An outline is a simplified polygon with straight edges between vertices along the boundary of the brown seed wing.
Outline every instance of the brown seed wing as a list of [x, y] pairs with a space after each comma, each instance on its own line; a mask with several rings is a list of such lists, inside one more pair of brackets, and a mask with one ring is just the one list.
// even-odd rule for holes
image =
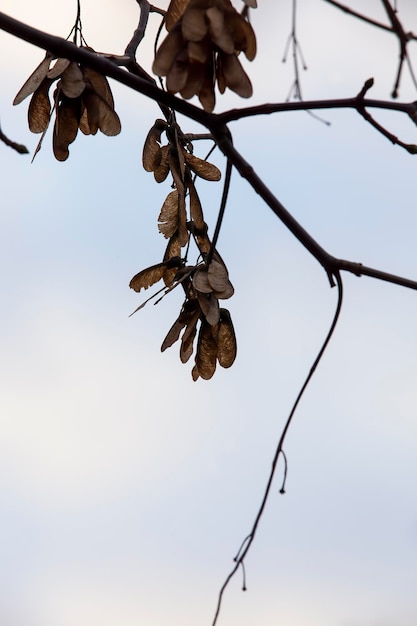
[[63, 97], [56, 110], [56, 118], [54, 127], [53, 142], [53, 151], [57, 160], [64, 161], [68, 158], [69, 154], [68, 146], [75, 140], [78, 131], [78, 127], [80, 116], [80, 101], [77, 99], [72, 99]]
[[212, 293], [213, 289], [209, 282], [208, 272], [206, 268], [198, 268], [195, 272], [193, 276], [193, 284], [195, 289], [202, 293]]
[[83, 75], [77, 63], [72, 61], [62, 75], [59, 85], [62, 91], [67, 97], [72, 98], [76, 98], [80, 96], [84, 90], [86, 85], [83, 79]]
[[114, 101], [113, 97], [107, 78], [98, 72], [90, 68], [82, 66], [82, 70], [83, 78], [86, 84], [90, 86], [113, 110], [114, 108]]
[[47, 52], [45, 57], [42, 61], [25, 82], [17, 94], [14, 99], [13, 104], [14, 105], [20, 104], [24, 99], [30, 95], [35, 92], [45, 78], [48, 72], [51, 61], [53, 57], [50, 53]]
[[[197, 353], [195, 359], [197, 368], [197, 372], [203, 379], [208, 380], [213, 376], [216, 368], [217, 348], [217, 344], [213, 336], [212, 327], [203, 319], [199, 332], [197, 348]], [[193, 377], [195, 381], [194, 376], [194, 369], [193, 372]]]
[[182, 21], [182, 32], [183, 36], [187, 41], [194, 42], [201, 42], [208, 33], [208, 24], [206, 18], [206, 11], [204, 7], [198, 8], [191, 7], [184, 13]]
[[188, 184], [190, 208], [190, 214], [195, 226], [199, 230], [203, 230], [205, 225], [201, 203], [198, 194], [192, 181], [191, 180]]
[[52, 83], [49, 79], [44, 79], [33, 94], [28, 109], [28, 122], [30, 131], [34, 133], [41, 133], [45, 131], [49, 125], [51, 114], [51, 105], [49, 97], [49, 89]]
[[158, 231], [163, 234], [165, 238], [171, 238], [178, 229], [178, 192], [176, 189], [168, 194], [162, 206], [158, 219]]
[[121, 123], [119, 117], [115, 111], [103, 100], [99, 97], [99, 128], [101, 132], [107, 136], [114, 136], [118, 135], [121, 131]]
[[65, 70], [66, 70], [70, 63], [69, 59], [62, 58], [58, 58], [53, 67], [48, 71], [47, 76], [49, 79], [53, 80], [57, 78], [62, 75]]
[[153, 63], [152, 70], [157, 76], [166, 76], [175, 60], [185, 46], [186, 44], [181, 32], [181, 27], [179, 25], [170, 32], [162, 43], [157, 52]]
[[219, 304], [217, 299], [212, 293], [208, 294], [204, 294], [198, 291], [196, 293], [200, 307], [206, 320], [212, 327], [217, 325], [219, 321], [220, 317], [219, 310]]
[[159, 156], [159, 164], [155, 167], [153, 172], [155, 181], [159, 183], [163, 182], [167, 177], [169, 173], [169, 155], [170, 145], [165, 145], [160, 149]]
[[227, 270], [224, 264], [214, 259], [213, 259], [209, 266], [207, 274], [208, 274], [208, 282], [216, 296], [222, 299], [226, 299], [232, 296], [234, 292], [234, 289], [231, 283], [230, 283]]
[[179, 338], [181, 331], [185, 325], [185, 321], [181, 321], [180, 316], [174, 323], [171, 327], [166, 336], [161, 346], [161, 352], [164, 352], [168, 348], [172, 346]]
[[174, 26], [184, 13], [185, 10], [190, 2], [190, 0], [171, 0], [170, 4], [167, 10], [165, 17], [165, 24], [168, 31], [171, 31]]
[[159, 281], [163, 277], [166, 267], [166, 263], [159, 263], [143, 270], [134, 276], [129, 283], [129, 287], [135, 291], [140, 292], [142, 288], [147, 289], [152, 285]]
[[220, 321], [218, 329], [217, 344], [217, 356], [219, 363], [222, 367], [227, 368], [231, 366], [236, 358], [237, 348], [236, 338], [229, 310], [221, 308], [220, 311]]
[[219, 53], [219, 67], [222, 72], [218, 74], [219, 86], [220, 91], [224, 91], [224, 87], [228, 87], [233, 91], [243, 98], [247, 98], [251, 97], [253, 92], [251, 83], [240, 62], [235, 54], [230, 54]]
[[214, 165], [206, 161], [199, 158], [192, 154], [185, 152], [184, 154], [186, 162], [189, 166], [197, 175], [206, 180], [211, 181], [219, 181], [221, 177], [221, 173], [219, 169]]
[[[165, 262], [174, 257], [180, 257], [181, 253], [181, 247], [178, 236], [176, 233], [170, 239], [166, 248], [163, 260]], [[171, 285], [177, 273], [177, 268], [173, 268], [169, 269], [167, 268], [164, 273], [163, 278], [165, 285]]]
[[166, 126], [166, 123], [161, 120], [157, 120], [149, 131], [144, 144], [142, 159], [144, 169], [149, 172], [153, 172], [155, 168], [160, 162], [161, 158], [160, 153], [161, 148], [160, 144], [161, 140], [161, 135], [164, 128], [160, 122]]

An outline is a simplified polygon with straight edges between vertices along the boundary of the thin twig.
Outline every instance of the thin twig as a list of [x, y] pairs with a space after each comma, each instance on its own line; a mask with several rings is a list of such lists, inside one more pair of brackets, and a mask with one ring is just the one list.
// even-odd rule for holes
[[150, 3], [146, 0], [137, 0], [140, 8], [140, 14], [139, 23], [137, 29], [135, 30], [132, 38], [125, 50], [125, 54], [129, 56], [134, 58], [136, 54], [137, 49], [145, 34], [146, 29], [149, 15], [150, 11]]
[[245, 539], [243, 545], [238, 554], [238, 558], [235, 558], [235, 564], [222, 586], [219, 592], [218, 599], [212, 626], [216, 625], [220, 612], [224, 593], [229, 583], [241, 565], [244, 572], [244, 560], [255, 538], [257, 530], [266, 506], [271, 490], [279, 458], [283, 451], [283, 446], [290, 426], [297, 408], [302, 397], [311, 380], [313, 375], [323, 356], [333, 335], [339, 319], [343, 301], [343, 284], [339, 272], [335, 272], [335, 278], [338, 288], [338, 297], [336, 309], [329, 331], [297, 396], [286, 422], [278, 442], [273, 459], [271, 468], [262, 500], [249, 535]]
[[0, 126], [0, 141], [2, 141], [6, 146], [10, 147], [20, 154], [28, 154], [29, 150], [22, 144], [20, 144], [9, 139], [4, 133]]
[[326, 2], [340, 9], [344, 12], [349, 14], [376, 27], [383, 29], [387, 31], [392, 32], [392, 28], [386, 25], [364, 15], [339, 2], [335, 0], [323, 0]]
[[[295, 102], [266, 105], [231, 111], [221, 114], [209, 113], [160, 89], [152, 82], [136, 76], [122, 69], [110, 61], [84, 48], [79, 48], [64, 39], [42, 32], [0, 12], [0, 28], [30, 43], [61, 57], [80, 62], [148, 97], [182, 114], [206, 127], [213, 136], [222, 152], [239, 172], [298, 240], [317, 260], [324, 268], [330, 280], [330, 285], [334, 285], [333, 275], [335, 271], [342, 270], [348, 271], [358, 276], [365, 275], [417, 290], [417, 281], [389, 274], [376, 269], [363, 267], [360, 263], [340, 260], [328, 253], [293, 217], [255, 172], [253, 168], [239, 153], [230, 141], [230, 133], [225, 122], [257, 114], [271, 113], [281, 110], [291, 111], [306, 108], [358, 108], [357, 98], [299, 103]], [[392, 103], [381, 101], [363, 99], [363, 106], [401, 111], [411, 115], [416, 114], [416, 103]]]

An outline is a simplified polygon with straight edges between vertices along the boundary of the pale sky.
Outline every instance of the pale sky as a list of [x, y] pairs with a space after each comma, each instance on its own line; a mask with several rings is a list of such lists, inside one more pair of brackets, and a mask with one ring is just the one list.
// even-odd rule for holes
[[[322, 269], [235, 172], [218, 247], [228, 266], [236, 294], [227, 302], [237, 333], [238, 357], [231, 370], [219, 369], [211, 381], [191, 381], [191, 363], [181, 365], [176, 344], [161, 355], [160, 346], [183, 301], [179, 291], [127, 318], [145, 297], [128, 289], [129, 280], [138, 271], [161, 260], [166, 242], [157, 230], [157, 217], [171, 182], [159, 185], [140, 166], [143, 141], [159, 112], [155, 104], [119, 85], [111, 83], [123, 129], [119, 137], [77, 137], [64, 164], [53, 159], [50, 131], [34, 163], [0, 143], [3, 200], [0, 214], [1, 306], [0, 311], [0, 624], [7, 626], [186, 626], [211, 625], [219, 590], [258, 510], [278, 436], [333, 318], [337, 296]], [[338, 329], [294, 419], [285, 448], [289, 463], [285, 497], [279, 494], [282, 476], [280, 472], [246, 564], [248, 592], [242, 593], [239, 573], [225, 595], [218, 626], [414, 626], [417, 622], [417, 333], [417, 293], [369, 278], [346, 275], [344, 304]], [[392, 145], [352, 111], [326, 111], [329, 128], [301, 111], [232, 123], [235, 144], [286, 207], [329, 253], [417, 280], [415, 233], [417, 228], [417, 158]], [[355, 96], [370, 75], [376, 79], [370, 96], [389, 100], [399, 49], [394, 37], [361, 24], [320, 0], [299, 0], [298, 35], [309, 70], [301, 75], [305, 99]], [[291, 25], [290, 2], [259, 1], [252, 18], [260, 49], [254, 62], [245, 65], [254, 85], [252, 104], [285, 100], [293, 78], [291, 62], [280, 63]], [[43, 52], [0, 31], [1, 72], [0, 112], [3, 131], [33, 151], [39, 139], [27, 129], [27, 101], [12, 108], [14, 95], [43, 56]], [[137, 2], [83, 0], [84, 37], [97, 50], [122, 53], [138, 21]], [[2, 0], [1, 10], [51, 33], [67, 36], [74, 22], [76, 2]], [[405, 142], [417, 143], [417, 127], [402, 114], [373, 113]], [[207, 222], [213, 231], [221, 194], [220, 184], [203, 183], [199, 187]], [[407, 27], [417, 33], [417, 12], [413, 0], [396, 1]], [[416, 101], [416, 92], [405, 69], [399, 100]], [[349, 3], [384, 21], [378, 0]], [[218, 111], [249, 104], [229, 94], [218, 100]], [[138, 60], [150, 70], [153, 39], [139, 48]], [[224, 170], [224, 158], [216, 153], [211, 159]], [[195, 124], [182, 122], [184, 132], [197, 130]], [[157, 16], [151, 16], [151, 31], [157, 27]], [[417, 69], [417, 46], [411, 47]]]

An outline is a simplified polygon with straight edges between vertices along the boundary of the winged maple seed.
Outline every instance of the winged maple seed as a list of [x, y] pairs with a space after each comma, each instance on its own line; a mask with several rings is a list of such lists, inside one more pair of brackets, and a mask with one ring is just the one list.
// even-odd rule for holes
[[[89, 68], [60, 57], [51, 68], [54, 56], [48, 52], [43, 60], [26, 81], [15, 97], [13, 104], [17, 105], [31, 95], [28, 113], [29, 130], [35, 133], [43, 133], [35, 152], [35, 157], [41, 146], [43, 138], [48, 128], [53, 112], [55, 112], [55, 119], [53, 139], [53, 151], [57, 160], [64, 161], [69, 157], [68, 147], [75, 139], [79, 129], [86, 135], [95, 135], [98, 130], [109, 136], [118, 135], [121, 130], [120, 120], [114, 109], [114, 100], [106, 77]], [[49, 93], [52, 84], [57, 81], [53, 97], [53, 107], [50, 100]]]
[[[236, 341], [230, 314], [219, 306], [219, 299], [229, 299], [234, 292], [225, 264], [216, 250], [211, 251], [212, 245], [207, 233], [208, 227], [204, 220], [203, 209], [194, 183], [193, 174], [211, 182], [220, 180], [221, 174], [217, 167], [193, 154], [192, 147], [176, 123], [170, 124], [164, 120], [156, 120], [149, 132], [145, 141], [142, 158], [144, 170], [153, 172], [156, 182], [162, 182], [171, 174], [174, 186], [165, 199], [158, 217], [158, 230], [169, 240], [162, 262], [141, 271], [132, 278], [129, 286], [138, 292], [162, 280], [166, 285], [138, 307], [134, 313], [143, 307], [147, 302], [163, 292], [159, 300], [180, 284], [185, 292], [185, 299], [179, 315], [162, 343], [161, 350], [164, 351], [181, 337], [180, 358], [183, 363], [188, 361], [194, 350], [194, 342], [199, 324], [195, 364], [192, 373], [194, 381], [199, 378], [208, 379], [212, 377], [218, 363], [223, 367], [230, 367], [236, 358]], [[193, 266], [187, 265], [181, 249], [186, 247], [186, 258], [189, 252], [190, 238], [194, 240], [199, 252], [199, 262]], [[162, 146], [164, 134], [167, 142]], [[205, 261], [211, 257], [210, 263]]]
[[[256, 54], [256, 38], [251, 24], [234, 8], [229, 0], [171, 0], [165, 19], [168, 35], [157, 51], [153, 65], [153, 70], [156, 75], [166, 77], [166, 88], [171, 93], [180, 93], [183, 98], [188, 99], [197, 95], [204, 109], [211, 112], [215, 105], [215, 85], [217, 81], [220, 94], [228, 87], [242, 97], [247, 98], [252, 95], [252, 85], [238, 58], [239, 52], [244, 52], [248, 60], [253, 60]], [[256, 6], [255, 0], [244, 0], [247, 8]]]

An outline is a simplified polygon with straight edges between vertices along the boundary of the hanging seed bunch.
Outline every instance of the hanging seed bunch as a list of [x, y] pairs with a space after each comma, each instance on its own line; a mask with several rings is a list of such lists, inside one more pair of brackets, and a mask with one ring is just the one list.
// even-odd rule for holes
[[[232, 365], [236, 356], [236, 339], [230, 315], [227, 309], [220, 307], [219, 300], [230, 298], [234, 292], [225, 263], [216, 250], [211, 250], [212, 245], [207, 233], [208, 228], [204, 218], [202, 206], [193, 179], [193, 175], [209, 181], [220, 181], [221, 174], [216, 166], [195, 156], [192, 151], [192, 145], [184, 136], [176, 124], [170, 125], [163, 120], [157, 120], [149, 132], [143, 149], [143, 165], [145, 170], [153, 173], [156, 182], [163, 182], [170, 174], [174, 189], [168, 193], [158, 217], [158, 230], [168, 241], [162, 262], [143, 270], [134, 276], [130, 282], [130, 287], [138, 293], [163, 279], [165, 286], [161, 291], [167, 293], [181, 284], [185, 297], [179, 315], [162, 343], [162, 352], [174, 344], [181, 336], [180, 359], [185, 364], [194, 352], [194, 341], [197, 336], [197, 345], [192, 373], [193, 380], [212, 378], [218, 364], [226, 369]], [[191, 240], [196, 244], [199, 261], [194, 265], [187, 264], [187, 257]], [[165, 144], [162, 140], [162, 134], [167, 139]]]
[[[17, 105], [31, 95], [28, 113], [29, 130], [34, 133], [43, 133], [35, 152], [35, 156], [39, 150], [53, 114], [55, 111], [55, 119], [53, 137], [53, 154], [58, 161], [65, 161], [69, 155], [69, 146], [75, 139], [79, 130], [86, 135], [95, 135], [99, 129], [104, 135], [113, 136], [119, 134], [121, 130], [120, 120], [114, 109], [114, 100], [106, 77], [92, 69], [60, 57], [51, 67], [54, 56], [47, 52], [45, 58], [29, 77], [15, 97], [13, 104]], [[56, 84], [51, 103], [50, 89], [55, 82]]]
[[179, 92], [183, 98], [188, 99], [197, 95], [204, 109], [210, 113], [215, 107], [215, 87], [217, 82], [219, 93], [223, 93], [228, 87], [242, 97], [249, 98], [252, 94], [252, 85], [239, 60], [238, 56], [242, 51], [251, 62], [256, 54], [256, 38], [252, 27], [246, 18], [249, 6], [256, 6], [255, 0], [245, 0], [245, 10], [241, 14], [234, 8], [229, 0], [171, 0], [165, 19], [168, 35], [157, 51], [152, 69], [157, 76], [166, 77], [166, 89], [173, 94]]

